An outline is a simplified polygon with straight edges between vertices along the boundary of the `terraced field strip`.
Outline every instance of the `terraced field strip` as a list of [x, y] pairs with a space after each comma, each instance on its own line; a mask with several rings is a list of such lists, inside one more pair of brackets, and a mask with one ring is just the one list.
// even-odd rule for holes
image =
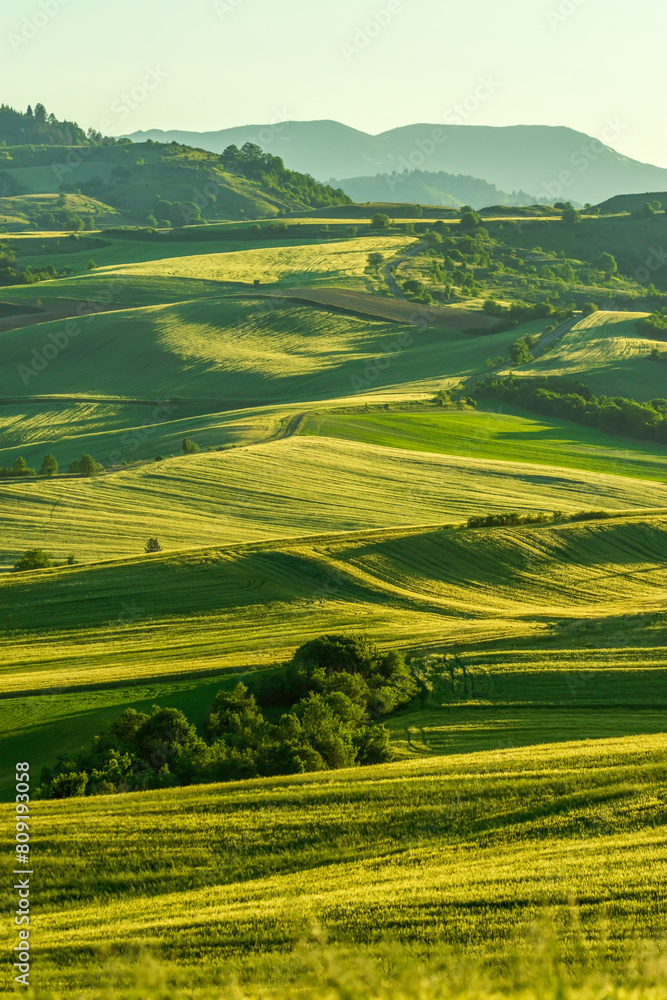
[[274, 976], [291, 960], [295, 944], [315, 922], [336, 940], [350, 938], [373, 953], [383, 939], [409, 956], [444, 945], [461, 954], [482, 948], [491, 963], [516, 946], [534, 948], [535, 922], [549, 915], [567, 962], [575, 962], [582, 932], [590, 950], [615, 964], [627, 961], [663, 931], [667, 902], [660, 887], [665, 875], [667, 736], [663, 734], [417, 760], [361, 769], [39, 804], [42, 902], [35, 921], [43, 972], [72, 988], [98, 975], [104, 949], [128, 949], [138, 940], [166, 960], [186, 964], [200, 963], [216, 976], [218, 962], [235, 956], [249, 978], [270, 957]]
[[258, 280], [267, 283], [302, 284], [317, 278], [328, 281], [336, 277], [358, 278], [364, 275], [368, 266], [368, 253], [377, 252], [393, 255], [401, 252], [417, 242], [415, 237], [401, 236], [376, 236], [312, 245], [300, 245], [285, 247], [262, 247], [238, 252], [210, 253], [125, 265], [115, 271], [107, 268], [107, 273], [121, 274], [130, 281], [136, 276], [150, 275], [223, 281], [242, 281], [251, 283]]
[[418, 303], [412, 303], [398, 299], [345, 289], [327, 288], [299, 288], [298, 292], [266, 292], [261, 295], [268, 297], [275, 297], [329, 307], [376, 319], [387, 320], [416, 326], [447, 330], [461, 330], [492, 331], [500, 322], [482, 313], [452, 308], [441, 309]]
[[7, 481], [0, 484], [0, 536], [7, 562], [27, 549], [42, 546], [61, 559], [72, 553], [82, 562], [140, 554], [148, 537], [159, 536], [165, 549], [194, 548], [312, 534], [461, 521], [474, 513], [512, 510], [522, 512], [667, 508], [667, 484], [551, 467], [420, 453], [333, 439], [299, 436], [215, 453], [170, 459], [90, 479]]
[[[665, 374], [661, 365], [651, 361], [649, 355], [654, 348], [662, 349], [664, 345], [659, 341], [647, 339], [638, 329], [636, 321], [648, 315], [643, 313], [600, 311], [582, 319], [549, 350], [530, 364], [511, 368], [517, 375], [560, 375], [582, 380], [598, 394], [619, 395], [644, 400], [665, 396]], [[503, 373], [509, 373], [510, 368], [506, 368]]]
[[[263, 666], [286, 659], [296, 646], [322, 632], [365, 631], [383, 645], [437, 650], [478, 646], [466, 656], [474, 697], [502, 701], [570, 702], [589, 690], [588, 700], [640, 704], [655, 696], [651, 681], [642, 695], [646, 674], [656, 669], [655, 684], [664, 684], [664, 611], [667, 594], [667, 528], [664, 515], [635, 516], [590, 523], [511, 529], [447, 530], [429, 528], [306, 539], [151, 557], [5, 577], [0, 580], [0, 617], [7, 640], [0, 678], [2, 692], [34, 691], [228, 669]], [[587, 643], [594, 637], [613, 648], [601, 655], [599, 671], [615, 678], [608, 692], [601, 690], [604, 678], [589, 677], [593, 653], [558, 649], [558, 645]], [[516, 644], [529, 639], [550, 643], [548, 651], [516, 653]], [[615, 652], [625, 636], [632, 636], [636, 655]], [[537, 676], [553, 667], [554, 679]], [[638, 670], [626, 684], [627, 671]]]
[[449, 410], [407, 413], [349, 413], [333, 411], [307, 414], [299, 429], [301, 435], [336, 437], [377, 445], [416, 451], [512, 460], [517, 458], [530, 463], [556, 465], [661, 481], [667, 480], [667, 450], [665, 446], [622, 438], [568, 421], [534, 415], [504, 406], [502, 413], [485, 410]]

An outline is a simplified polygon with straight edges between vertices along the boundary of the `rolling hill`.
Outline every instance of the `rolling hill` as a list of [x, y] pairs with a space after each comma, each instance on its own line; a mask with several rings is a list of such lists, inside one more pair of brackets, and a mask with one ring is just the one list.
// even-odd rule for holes
[[[35, 923], [40, 984], [55, 998], [121, 1000], [311, 997], [325, 980], [332, 1000], [437, 1000], [633, 997], [656, 1000], [664, 980], [654, 957], [664, 918], [659, 876], [664, 850], [665, 709], [667, 705], [667, 450], [656, 441], [638, 441], [469, 395], [486, 373], [560, 373], [638, 400], [664, 394], [662, 356], [637, 328], [639, 318], [663, 307], [662, 293], [633, 274], [646, 246], [655, 245], [665, 217], [591, 217], [570, 226], [559, 211], [494, 209], [480, 222], [440, 208], [427, 219], [405, 204], [383, 229], [371, 227], [368, 206], [302, 207], [297, 220], [84, 232], [4, 233], [5, 281], [0, 303], [0, 756], [9, 762], [30, 759], [33, 798], [44, 766], [77, 776], [81, 754], [126, 711], [181, 710], [202, 739], [217, 692], [231, 699], [238, 684], [269, 685], [301, 644], [327, 634], [365, 635], [379, 646], [378, 664], [408, 661], [417, 694], [386, 719], [389, 764], [170, 788], [182, 775], [164, 768], [163, 745], [132, 793], [122, 781], [92, 788], [110, 793], [31, 803], [41, 893]], [[183, 181], [193, 152], [148, 144], [92, 148], [156, 156], [131, 170], [130, 186], [161, 176], [163, 156], [174, 156]], [[4, 767], [0, 779], [3, 818], [14, 805], [14, 772]], [[333, 693], [337, 712], [358, 680], [351, 673]], [[618, 270], [608, 275], [600, 254], [618, 249]], [[258, 200], [268, 189], [261, 179], [242, 178]], [[67, 471], [86, 452], [102, 466]], [[72, 212], [92, 195], [62, 194]], [[282, 708], [266, 704], [268, 734]], [[481, 514], [497, 523], [475, 528], [466, 521]], [[531, 359], [517, 364], [517, 340]]]
[[[89, 228], [110, 223], [106, 217], [113, 209], [124, 222], [184, 226], [205, 218], [223, 219], [268, 218], [291, 211], [350, 203], [346, 195], [299, 173], [287, 170], [274, 156], [225, 164], [213, 153], [174, 144], [161, 144], [153, 142], [72, 147], [60, 146], [6, 146], [0, 156], [0, 194], [0, 217], [8, 229], [24, 230], [26, 218], [34, 229], [71, 229], [73, 219], [92, 218]], [[64, 198], [54, 206], [33, 195], [80, 193], [94, 200], [74, 214]]]
[[[42, 804], [42, 970], [70, 996], [104, 978], [111, 997], [155, 995], [213, 997], [243, 981], [243, 996], [263, 989], [270, 967], [271, 997], [321, 997], [321, 980], [330, 979], [329, 997], [388, 998], [498, 996], [497, 984], [530, 998], [552, 994], [572, 980], [579, 983], [578, 997], [592, 998], [617, 976], [631, 986], [650, 976], [664, 917], [664, 902], [654, 887], [664, 856], [664, 793], [665, 737], [658, 735], [526, 749], [513, 749], [395, 764], [353, 771], [154, 792], [133, 795]], [[162, 956], [162, 973], [149, 956]], [[132, 953], [138, 937], [145, 955]]]
[[[569, 199], [582, 203], [598, 203], [621, 192], [633, 193], [667, 188], [667, 170], [630, 159], [592, 137], [568, 128], [537, 126], [499, 127], [443, 124], [412, 124], [373, 136], [333, 121], [291, 121], [267, 125], [252, 125], [213, 132], [162, 131], [152, 130], [130, 134], [134, 142], [145, 142], [148, 138], [161, 142], [176, 141], [221, 152], [230, 144], [268, 141], [272, 152], [282, 157], [290, 168], [307, 172], [320, 179], [365, 177], [414, 169], [466, 175], [486, 181], [504, 192], [521, 190], [537, 194], [539, 201]], [[569, 178], [566, 188], [556, 179], [566, 170]]]

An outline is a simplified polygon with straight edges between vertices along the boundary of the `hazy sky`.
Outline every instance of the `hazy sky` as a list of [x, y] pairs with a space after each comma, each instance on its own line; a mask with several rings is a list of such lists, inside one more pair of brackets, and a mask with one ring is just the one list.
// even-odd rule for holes
[[335, 119], [371, 133], [414, 122], [459, 121], [468, 124], [505, 125], [523, 123], [567, 125], [601, 138], [609, 119], [617, 124], [613, 147], [630, 156], [667, 167], [665, 38], [667, 25], [665, 0], [376, 0], [3, 0], [0, 16], [0, 100], [20, 108], [42, 101], [49, 111], [114, 134], [149, 128], [206, 130], [291, 119]]

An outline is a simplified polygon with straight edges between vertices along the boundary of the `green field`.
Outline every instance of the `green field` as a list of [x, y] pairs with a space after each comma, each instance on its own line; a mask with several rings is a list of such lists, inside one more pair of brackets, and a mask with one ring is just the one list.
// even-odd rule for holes
[[[303, 216], [303, 234], [258, 234], [243, 223], [148, 232], [10, 234], [20, 262], [74, 269], [71, 277], [1, 288], [0, 466], [11, 468], [20, 455], [38, 470], [47, 452], [58, 458], [60, 474], [0, 480], [0, 758], [30, 761], [34, 787], [42, 767], [79, 754], [127, 708], [179, 707], [202, 733], [217, 691], [273, 672], [305, 642], [327, 633], [365, 634], [384, 650], [402, 650], [420, 687], [416, 697], [386, 718], [395, 760], [381, 766], [32, 803], [40, 891], [34, 934], [44, 1000], [191, 1000], [316, 998], [320, 1000], [519, 1000], [654, 1000], [665, 995], [663, 968], [667, 671], [667, 449], [660, 443], [616, 437], [582, 425], [470, 400], [474, 382], [490, 371], [570, 376], [601, 392], [646, 400], [665, 395], [663, 369], [635, 322], [661, 304], [622, 270], [607, 283], [583, 253], [597, 221], [587, 219], [571, 295], [628, 294], [632, 310], [576, 314], [553, 331], [544, 317], [495, 333], [481, 307], [491, 288], [533, 304], [555, 283], [536, 269], [571, 266], [549, 246], [566, 226], [543, 221], [538, 236], [520, 228], [526, 262], [516, 264], [516, 230], [490, 223], [488, 237], [450, 236], [424, 244], [418, 231], [312, 233], [309, 225], [359, 215], [344, 205]], [[471, 515], [545, 515], [545, 522], [471, 529]], [[32, 548], [75, 564], [11, 573], [18, 558]], [[537, 334], [531, 363], [515, 367], [507, 360], [514, 340]], [[447, 294], [416, 297], [400, 286], [413, 273]], [[96, 475], [68, 474], [67, 465], [87, 452], [102, 465]], [[231, 177], [227, 197], [259, 197], [257, 183]], [[6, 766], [0, 776], [1, 811], [8, 812], [15, 776]], [[151, 146], [152, 160], [137, 184], [167, 169]], [[476, 262], [444, 259], [459, 246]], [[368, 261], [378, 251], [395, 270]], [[184, 437], [202, 450], [183, 455]], [[153, 537], [162, 551], [145, 554]]]
[[584, 469], [664, 482], [667, 475], [667, 451], [661, 446], [624, 439], [567, 421], [531, 417], [524, 412], [503, 406], [503, 412], [447, 410], [443, 412], [411, 413], [312, 414], [301, 424], [298, 434], [340, 438], [387, 447], [448, 454], [512, 460], [520, 449], [524, 462]]
[[663, 349], [663, 342], [646, 339], [638, 330], [637, 321], [641, 314], [630, 316], [623, 312], [604, 312], [600, 311], [582, 319], [558, 341], [557, 345], [529, 365], [516, 368], [517, 374], [560, 375], [584, 380], [596, 393], [611, 395], [627, 395], [642, 401], [664, 395], [665, 377], [663, 367], [649, 360], [650, 353], [654, 348]]
[[[329, 942], [329, 960], [345, 965], [361, 955], [391, 974], [405, 964], [445, 969], [455, 982], [466, 954], [500, 983], [519, 986], [530, 953], [564, 965], [573, 975], [606, 966], [619, 973], [636, 959], [634, 939], [649, 942], [663, 933], [664, 901], [656, 892], [656, 874], [664, 865], [665, 769], [667, 744], [663, 735], [419, 760], [354, 771], [142, 794], [121, 796], [40, 805], [42, 903], [37, 921], [48, 981], [65, 992], [93, 983], [117, 954], [132, 954], [137, 941], [159, 958], [179, 965], [191, 988], [237, 975], [250, 990], [264, 981], [265, 996], [284, 996], [290, 978], [305, 986], [323, 939]], [[265, 983], [267, 955], [271, 954], [271, 983]], [[550, 978], [548, 965], [531, 976]], [[519, 968], [507, 958], [525, 956]]]

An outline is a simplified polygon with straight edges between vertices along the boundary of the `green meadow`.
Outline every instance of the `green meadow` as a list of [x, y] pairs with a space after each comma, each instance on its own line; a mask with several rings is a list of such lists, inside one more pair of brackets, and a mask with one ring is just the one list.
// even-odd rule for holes
[[[34, 791], [42, 768], [74, 758], [130, 708], [149, 713], [153, 705], [182, 710], [202, 736], [217, 692], [272, 676], [306, 642], [326, 634], [361, 635], [406, 657], [420, 692], [385, 719], [394, 760], [367, 767], [31, 802], [41, 899], [34, 923], [43, 1000], [108, 1000], [318, 997], [331, 1000], [659, 998], [667, 978], [663, 965], [667, 669], [667, 452], [664, 445], [471, 399], [475, 381], [490, 372], [558, 375], [641, 401], [665, 396], [661, 342], [643, 338], [636, 323], [656, 306], [623, 267], [606, 283], [592, 259], [559, 257], [562, 219], [538, 220], [546, 277], [516, 264], [516, 232], [504, 220], [477, 240], [454, 227], [438, 242], [423, 217], [409, 233], [400, 219], [380, 233], [350, 214], [358, 232], [310, 233], [325, 217], [304, 216], [303, 233], [259, 235], [244, 222], [151, 232], [11, 233], [20, 262], [73, 270], [69, 277], [1, 288], [0, 466], [11, 470], [19, 456], [38, 471], [47, 453], [60, 463], [57, 475], [5, 476], [0, 480], [0, 745], [3, 762], [30, 760]], [[492, 294], [534, 305], [566, 264], [574, 270], [572, 301], [554, 296], [555, 316], [490, 326], [481, 306]], [[578, 281], [627, 297], [632, 309], [581, 314]], [[479, 514], [543, 519], [474, 529], [465, 522]], [[43, 549], [54, 565], [12, 573], [20, 556]], [[1, 812], [10, 818], [14, 775], [7, 766], [0, 777]], [[100, 464], [94, 476], [67, 470], [85, 452]], [[513, 343], [533, 335], [528, 362], [512, 363]], [[533, 253], [533, 220], [526, 220], [521, 249]], [[425, 282], [420, 292], [403, 286], [414, 274]]]

